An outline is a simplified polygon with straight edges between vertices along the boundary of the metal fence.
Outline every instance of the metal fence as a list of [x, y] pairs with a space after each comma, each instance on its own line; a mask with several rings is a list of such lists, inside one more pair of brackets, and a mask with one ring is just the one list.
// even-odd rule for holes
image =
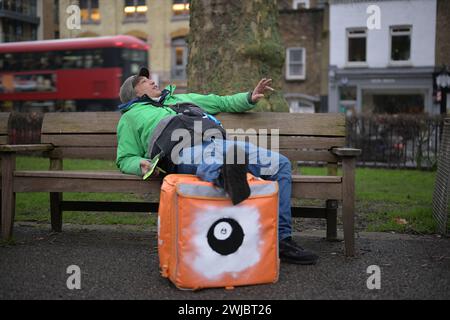
[[437, 222], [438, 232], [444, 235], [447, 233], [447, 226], [450, 207], [450, 118], [446, 118], [442, 139], [438, 164], [438, 168], [434, 192], [433, 195], [433, 216]]
[[351, 147], [362, 149], [362, 154], [358, 159], [358, 166], [374, 167], [398, 168], [436, 169], [439, 149], [439, 144], [443, 126], [444, 118], [440, 116], [414, 115], [402, 115], [358, 115], [347, 118], [347, 145]]

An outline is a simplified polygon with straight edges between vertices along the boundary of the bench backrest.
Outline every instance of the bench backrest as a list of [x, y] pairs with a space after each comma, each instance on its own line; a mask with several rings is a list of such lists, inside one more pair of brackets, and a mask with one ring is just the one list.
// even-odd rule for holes
[[0, 144], [7, 144], [9, 143], [8, 136], [9, 121], [10, 117], [11, 114], [7, 112], [1, 112], [0, 115]]
[[[259, 130], [266, 129], [269, 136], [272, 129], [279, 129], [279, 151], [293, 161], [322, 161], [332, 163], [338, 161], [328, 150], [333, 147], [341, 147], [345, 145], [346, 130], [345, 125], [345, 116], [341, 114], [301, 114], [279, 113], [263, 113], [223, 114], [217, 116], [226, 129], [241, 129], [248, 134], [260, 133], [265, 134]], [[82, 113], [45, 113], [41, 135], [41, 143], [52, 143], [56, 148], [54, 153], [63, 158], [96, 159], [115, 159], [117, 142], [116, 129], [121, 114], [117, 112], [86, 112]], [[267, 147], [271, 147], [270, 138]]]

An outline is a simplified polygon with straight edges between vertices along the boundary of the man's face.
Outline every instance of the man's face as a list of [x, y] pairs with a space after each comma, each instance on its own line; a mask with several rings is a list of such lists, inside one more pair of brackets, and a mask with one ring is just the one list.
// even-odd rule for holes
[[136, 85], [134, 87], [135, 92], [138, 97], [142, 97], [145, 94], [152, 98], [156, 98], [160, 97], [162, 93], [161, 91], [154, 81], [145, 77], [141, 76], [137, 81]]

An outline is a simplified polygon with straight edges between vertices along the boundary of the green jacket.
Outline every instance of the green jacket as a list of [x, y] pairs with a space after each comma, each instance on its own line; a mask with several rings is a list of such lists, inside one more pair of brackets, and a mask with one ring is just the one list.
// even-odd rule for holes
[[[118, 144], [117, 151], [116, 164], [123, 173], [141, 176], [140, 162], [144, 159], [148, 159], [148, 145], [150, 138], [158, 124], [162, 119], [177, 114], [171, 108], [159, 108], [143, 103], [136, 102], [120, 107], [123, 113], [117, 127], [117, 139]], [[228, 96], [208, 95], [204, 95], [192, 93], [188, 94], [173, 94], [176, 86], [168, 86], [169, 93], [163, 102], [163, 106], [170, 106], [179, 103], [192, 103], [202, 108], [205, 112], [213, 115], [222, 112], [244, 112], [252, 109], [255, 105], [250, 102], [249, 93], [240, 93]]]

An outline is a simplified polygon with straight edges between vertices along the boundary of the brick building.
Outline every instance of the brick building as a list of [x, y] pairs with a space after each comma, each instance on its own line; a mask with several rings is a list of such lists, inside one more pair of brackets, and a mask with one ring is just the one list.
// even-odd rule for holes
[[280, 31], [286, 51], [286, 60], [283, 72], [283, 91], [290, 106], [291, 112], [323, 112], [327, 110], [328, 53], [328, 8], [324, 1], [313, 0], [309, 1], [287, 0], [280, 0], [279, 5], [279, 17]]

